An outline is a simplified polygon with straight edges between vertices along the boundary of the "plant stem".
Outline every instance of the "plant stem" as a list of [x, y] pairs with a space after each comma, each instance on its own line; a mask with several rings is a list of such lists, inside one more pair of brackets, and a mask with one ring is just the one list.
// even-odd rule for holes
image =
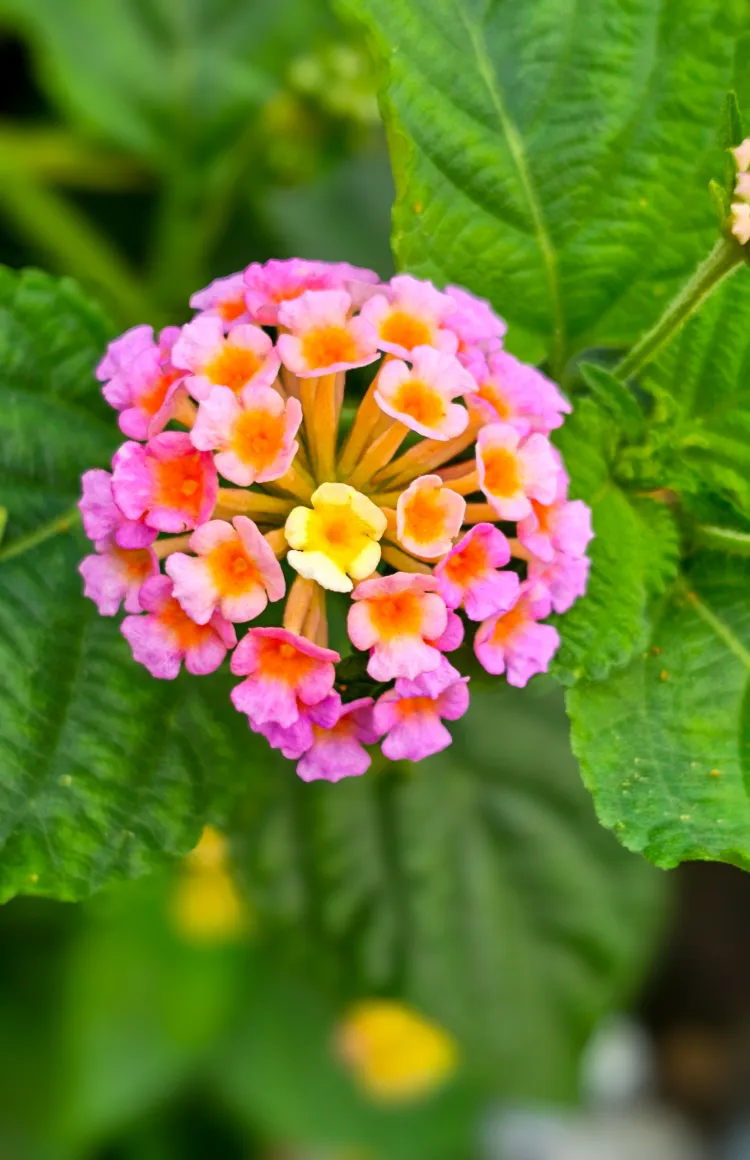
[[51, 262], [65, 272], [98, 289], [121, 324], [129, 325], [152, 316], [150, 300], [124, 257], [108, 238], [70, 201], [24, 172], [11, 173], [0, 167], [0, 215], [36, 248], [46, 253]]
[[698, 544], [705, 547], [712, 547], [735, 555], [750, 556], [750, 534], [744, 533], [731, 528], [725, 528], [717, 526], [702, 525], [696, 528], [695, 537]]
[[644, 335], [614, 369], [615, 376], [623, 382], [633, 377], [652, 361], [673, 336], [692, 316], [720, 283], [745, 261], [745, 250], [733, 239], [721, 237], [709, 255], [699, 266], [690, 280], [668, 307], [654, 327]]
[[12, 541], [0, 551], [0, 562], [5, 562], [25, 552], [56, 535], [69, 530], [80, 520], [80, 512], [77, 505], [56, 518], [36, 529]]

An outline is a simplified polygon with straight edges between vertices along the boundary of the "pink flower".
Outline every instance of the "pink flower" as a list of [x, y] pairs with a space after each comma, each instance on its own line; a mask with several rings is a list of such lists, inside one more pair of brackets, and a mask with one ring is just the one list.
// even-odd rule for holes
[[385, 364], [378, 375], [375, 399], [384, 412], [420, 434], [429, 438], [447, 440], [463, 433], [468, 424], [469, 415], [466, 409], [450, 400], [477, 389], [474, 380], [454, 357], [424, 346], [415, 349], [410, 355], [413, 365], [411, 370], [404, 361], [393, 360]]
[[733, 153], [739, 173], [746, 172], [750, 169], [750, 137], [743, 140], [738, 146], [732, 149]]
[[564, 493], [551, 504], [545, 505], [532, 500], [532, 512], [518, 523], [518, 540], [532, 555], [545, 562], [552, 562], [558, 551], [577, 558], [584, 556], [588, 545], [593, 536], [591, 521], [591, 510], [582, 500], [567, 501]]
[[172, 581], [166, 576], [157, 575], [147, 579], [140, 589], [140, 605], [147, 615], [129, 616], [122, 623], [121, 630], [131, 646], [135, 660], [144, 665], [153, 676], [162, 679], [175, 679], [184, 660], [187, 671], [197, 676], [212, 672], [220, 666], [227, 652], [236, 642], [235, 630], [219, 613], [215, 613], [207, 625], [198, 625], [188, 617], [173, 595]]
[[452, 738], [440, 719], [456, 720], [465, 714], [469, 703], [468, 678], [462, 678], [449, 685], [434, 698], [427, 693], [422, 678], [415, 680], [398, 679], [394, 688], [381, 695], [373, 708], [373, 722], [379, 734], [387, 734], [382, 745], [383, 754], [391, 760], [407, 760], [418, 761], [438, 753], [452, 743]]
[[206, 399], [214, 386], [223, 386], [237, 395], [248, 386], [268, 387], [275, 381], [280, 364], [278, 355], [269, 336], [257, 326], [245, 324], [235, 326], [225, 336], [222, 320], [214, 315], [201, 315], [184, 326], [172, 352], [172, 359], [175, 365], [190, 373], [185, 380], [185, 387], [196, 400]]
[[212, 456], [207, 452], [196, 451], [188, 434], [169, 431], [156, 436], [145, 446], [132, 442], [125, 443], [114, 456], [112, 485], [115, 502], [128, 519], [137, 520], [143, 517], [147, 526], [166, 532], [180, 532], [197, 526], [208, 519], [215, 505], [218, 492], [218, 480]]
[[397, 504], [397, 536], [400, 543], [408, 551], [425, 558], [432, 558], [441, 556], [451, 549], [455, 537], [459, 534], [466, 508], [466, 503], [463, 497], [444, 485], [440, 475], [426, 475], [418, 478], [400, 495]]
[[348, 318], [352, 303], [350, 295], [344, 290], [305, 291], [298, 299], [283, 303], [279, 309], [279, 322], [292, 333], [281, 334], [278, 340], [278, 350], [284, 364], [294, 373], [302, 377], [318, 376], [369, 364], [379, 357], [372, 328], [360, 317]]
[[307, 705], [315, 705], [331, 693], [335, 676], [334, 664], [340, 660], [339, 654], [332, 650], [320, 647], [303, 638], [282, 628], [250, 628], [232, 656], [232, 673], [248, 678], [233, 689], [231, 696], [235, 708], [247, 715], [253, 728], [272, 723], [285, 727], [293, 725], [299, 718], [298, 700]]
[[517, 599], [520, 583], [517, 575], [510, 571], [498, 571], [510, 562], [510, 547], [504, 534], [492, 524], [480, 523], [471, 528], [449, 553], [434, 569], [441, 595], [448, 608], [455, 609], [463, 605], [469, 618], [478, 621], [511, 608]]
[[445, 656], [441, 656], [439, 667], [431, 672], [423, 673], [416, 679], [422, 691], [428, 696], [435, 699], [450, 686], [461, 680], [461, 674], [448, 660]]
[[388, 681], [396, 677], [414, 678], [439, 666], [441, 658], [439, 650], [430, 643], [442, 635], [448, 625], [447, 610], [437, 591], [438, 583], [434, 577], [415, 573], [399, 573], [364, 581], [354, 589], [347, 622], [349, 636], [356, 648], [371, 651], [367, 671], [375, 681]]
[[534, 367], [518, 360], [505, 351], [495, 351], [487, 359], [473, 357], [470, 368], [478, 384], [478, 390], [470, 399], [470, 406], [489, 423], [502, 422], [512, 425], [522, 436], [534, 431], [546, 434], [563, 424], [563, 414], [573, 410], [556, 385]]
[[447, 286], [446, 293], [455, 303], [455, 310], [448, 315], [445, 322], [446, 327], [454, 332], [459, 341], [459, 352], [463, 353], [472, 348], [477, 348], [487, 353], [500, 348], [507, 329], [506, 322], [496, 314], [487, 300], [479, 298], [459, 286]]
[[119, 425], [124, 434], [133, 439], [143, 440], [162, 431], [174, 414], [177, 393], [184, 378], [184, 372], [175, 368], [155, 345], [139, 352], [102, 390], [107, 402], [120, 412]]
[[559, 614], [567, 612], [577, 600], [585, 594], [587, 586], [590, 567], [590, 561], [588, 557], [577, 558], [561, 552], [556, 554], [551, 562], [546, 563], [540, 560], [532, 559], [529, 564], [528, 578], [536, 583], [546, 591], [554, 611]]
[[449, 354], [455, 354], [458, 347], [458, 339], [452, 330], [443, 328], [445, 321], [456, 309], [455, 300], [435, 288], [431, 282], [419, 280], [407, 275], [400, 275], [391, 279], [385, 293], [376, 293], [367, 300], [361, 309], [361, 317], [374, 328], [379, 348], [402, 358], [410, 358], [415, 348], [429, 346]]
[[249, 266], [245, 272], [246, 299], [252, 318], [264, 325], [277, 325], [279, 321], [279, 308], [283, 303], [295, 300], [305, 292], [311, 290], [344, 289], [349, 292], [355, 305], [362, 296], [363, 286], [379, 283], [379, 277], [375, 272], [345, 263], [329, 263], [293, 258], [284, 260], [271, 260], [263, 265], [256, 263]]
[[731, 232], [741, 246], [747, 245], [750, 240], [750, 204], [744, 201], [731, 203]]
[[245, 285], [243, 272], [215, 279], [206, 288], [193, 294], [190, 299], [190, 306], [194, 309], [200, 311], [203, 317], [214, 316], [220, 319], [226, 331], [237, 325], [248, 323], [252, 321], [245, 299]]
[[474, 649], [477, 658], [487, 672], [496, 675], [506, 673], [508, 683], [516, 687], [524, 687], [535, 674], [546, 671], [561, 641], [554, 626], [536, 623], [550, 613], [550, 602], [540, 585], [527, 581], [520, 588], [518, 599], [510, 611], [493, 616], [481, 623], [475, 636]]
[[314, 727], [325, 729], [333, 727], [338, 719], [341, 709], [341, 699], [339, 694], [334, 691], [315, 704], [309, 706], [297, 698], [297, 720], [291, 725], [285, 727], [273, 722], [266, 722], [257, 726], [249, 722], [251, 729], [264, 736], [272, 747], [281, 751], [283, 756], [289, 760], [298, 760], [314, 743]]
[[442, 652], [448, 652], [453, 651], [460, 647], [463, 642], [464, 636], [464, 627], [463, 622], [460, 617], [454, 611], [447, 609], [447, 624], [443, 633], [435, 639], [428, 642]]
[[363, 747], [367, 744], [374, 744], [381, 734], [373, 725], [372, 698], [364, 697], [341, 706], [337, 721], [328, 727], [312, 722], [312, 743], [297, 765], [297, 775], [305, 781], [322, 780], [336, 782], [346, 777], [363, 775], [371, 764], [371, 758]]
[[536, 433], [523, 440], [512, 426], [502, 423], [495, 423], [480, 429], [477, 438], [477, 463], [481, 488], [500, 520], [522, 520], [532, 512], [531, 500], [535, 499], [544, 504], [553, 503], [556, 494], [559, 468], [559, 457], [545, 436]]
[[100, 615], [113, 616], [117, 613], [123, 600], [126, 612], [133, 613], [140, 612], [139, 591], [145, 580], [159, 572], [158, 560], [150, 548], [130, 549], [119, 548], [111, 537], [104, 540], [98, 540], [96, 544], [96, 554], [85, 557], [79, 565], [79, 571], [85, 581], [84, 595], [96, 604]]
[[190, 434], [193, 445], [205, 452], [216, 449], [215, 464], [217, 470], [229, 480], [241, 486], [276, 480], [285, 474], [297, 453], [299, 445], [295, 438], [302, 419], [302, 410], [299, 401], [292, 397], [285, 400], [273, 388], [266, 386], [245, 387], [238, 398], [228, 387], [214, 387], [209, 395], [200, 403], [196, 420]]
[[152, 326], [143, 324], [131, 328], [116, 339], [109, 343], [105, 355], [96, 368], [96, 378], [101, 382], [106, 382], [127, 366], [138, 353], [154, 346], [154, 335]]
[[157, 530], [147, 527], [142, 521], [127, 519], [114, 501], [111, 472], [101, 469], [91, 469], [82, 476], [82, 497], [78, 505], [86, 535], [95, 542], [105, 541], [111, 536], [119, 547], [130, 549], [139, 549], [149, 546], [156, 538]]
[[228, 621], [238, 623], [252, 620], [263, 612], [268, 602], [281, 600], [285, 593], [285, 582], [281, 568], [273, 552], [255, 524], [245, 516], [238, 515], [230, 523], [220, 520], [212, 520], [200, 526], [191, 536], [189, 546], [195, 557], [178, 551], [167, 558], [165, 567], [174, 584], [174, 596], [188, 615], [198, 624], [207, 624], [217, 609]]

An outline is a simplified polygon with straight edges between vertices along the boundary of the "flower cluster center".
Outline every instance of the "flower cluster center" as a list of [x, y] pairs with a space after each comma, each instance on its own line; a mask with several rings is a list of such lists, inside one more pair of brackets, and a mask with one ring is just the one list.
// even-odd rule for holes
[[[390, 761], [422, 760], [451, 744], [447, 723], [462, 717], [469, 705], [468, 679], [457, 668], [465, 635], [483, 669], [520, 687], [548, 667], [560, 640], [548, 615], [565, 612], [586, 588], [591, 527], [587, 505], [568, 498], [569, 478], [549, 435], [572, 408], [553, 382], [504, 350], [505, 325], [488, 304], [455, 285], [444, 290], [404, 274], [383, 283], [374, 272], [347, 265], [293, 259], [256, 264], [211, 284], [190, 299], [198, 314], [182, 327], [135, 327], [111, 343], [96, 372], [126, 439], [113, 458], [111, 472], [94, 469], [83, 476], [82, 518], [94, 550], [80, 565], [87, 594], [107, 617], [125, 608], [122, 630], [136, 659], [158, 679], [175, 679], [183, 666], [194, 676], [210, 674], [230, 658], [233, 706], [309, 780], [358, 776], [368, 769], [376, 742]], [[329, 647], [330, 593], [346, 594], [347, 663], [356, 675], [336, 680], [341, 653]], [[366, 367], [371, 377], [360, 397], [352, 397]]]

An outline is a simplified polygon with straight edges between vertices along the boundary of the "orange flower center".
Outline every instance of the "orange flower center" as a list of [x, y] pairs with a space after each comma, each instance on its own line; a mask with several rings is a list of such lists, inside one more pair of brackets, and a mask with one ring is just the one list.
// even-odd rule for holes
[[155, 470], [155, 492], [154, 505], [175, 508], [184, 513], [197, 523], [203, 498], [204, 473], [200, 453], [196, 452], [163, 461], [152, 460]]
[[315, 741], [324, 736], [336, 735], [338, 737], [345, 737], [354, 736], [356, 728], [356, 724], [350, 715], [341, 719], [331, 727], [323, 727], [311, 722], [313, 736]]
[[159, 375], [151, 389], [140, 395], [137, 401], [139, 408], [151, 416], [155, 415], [163, 405], [170, 386], [179, 378], [183, 376], [184, 371], [174, 370]]
[[351, 363], [357, 360], [357, 348], [353, 337], [345, 327], [332, 325], [308, 332], [301, 340], [303, 357], [310, 369], [323, 368], [338, 363]]
[[423, 696], [421, 697], [406, 698], [396, 702], [395, 707], [396, 714], [402, 718], [406, 718], [416, 714], [427, 712], [428, 713], [435, 713], [435, 701], [428, 697]]
[[497, 385], [490, 381], [481, 384], [477, 392], [476, 397], [483, 400], [491, 405], [500, 419], [505, 421], [511, 414], [511, 409]]
[[322, 528], [322, 536], [332, 548], [348, 547], [352, 539], [352, 519], [344, 517], [338, 518], [333, 517], [325, 521]]
[[487, 568], [487, 556], [485, 548], [478, 536], [473, 536], [459, 552], [446, 560], [444, 571], [448, 580], [463, 588], [467, 586], [479, 577]]
[[132, 550], [113, 547], [112, 551], [115, 556], [125, 567], [128, 577], [134, 581], [145, 579], [150, 573], [152, 569], [151, 557], [147, 549], [138, 549]]
[[244, 593], [250, 588], [263, 582], [255, 564], [248, 556], [239, 540], [230, 540], [220, 544], [209, 553], [206, 561], [217, 589], [224, 595], [236, 596]]
[[285, 422], [284, 415], [275, 416], [266, 410], [254, 409], [242, 413], [236, 421], [233, 431], [232, 447], [235, 453], [242, 462], [251, 464], [259, 470], [271, 465], [278, 456], [282, 448], [285, 431]]
[[520, 480], [517, 457], [513, 452], [505, 448], [498, 447], [489, 449], [483, 454], [484, 466], [484, 482], [485, 488], [489, 494], [502, 497], [512, 496], [520, 490]]
[[318, 662], [300, 651], [292, 643], [272, 638], [264, 638], [261, 642], [258, 671], [263, 677], [281, 681], [291, 686], [296, 686], [299, 682]]
[[538, 522], [538, 531], [546, 534], [549, 530], [549, 520], [552, 513], [552, 505], [543, 505], [534, 500], [530, 501]]
[[420, 599], [413, 593], [407, 591], [390, 596], [375, 598], [369, 602], [369, 609], [372, 622], [381, 639], [387, 640], [400, 635], [414, 636], [419, 634], [422, 623], [422, 611]]
[[227, 322], [231, 322], [235, 320], [245, 312], [246, 308], [244, 297], [241, 296], [235, 299], [226, 301], [220, 304], [218, 312], [221, 318]]
[[441, 536], [445, 521], [445, 517], [439, 489], [425, 488], [415, 492], [405, 505], [404, 512], [405, 531], [415, 541], [428, 544]]
[[445, 416], [445, 402], [439, 393], [422, 382], [408, 379], [397, 391], [392, 401], [395, 410], [408, 416], [425, 427], [435, 427]]
[[239, 393], [249, 380], [255, 376], [262, 365], [262, 361], [253, 351], [227, 344], [220, 355], [207, 365], [204, 372], [206, 376], [212, 383], [229, 387], [235, 394]]
[[380, 336], [383, 341], [397, 345], [409, 350], [422, 345], [430, 345], [432, 341], [432, 329], [420, 319], [399, 310], [395, 310], [384, 319], [380, 329]]
[[176, 599], [170, 598], [164, 608], [156, 614], [159, 621], [174, 634], [179, 648], [183, 650], [188, 650], [201, 644], [214, 630], [208, 625], [198, 625], [185, 613]]
[[513, 608], [498, 619], [492, 633], [491, 642], [495, 645], [501, 645], [507, 642], [514, 632], [529, 619], [526, 601], [520, 600]]

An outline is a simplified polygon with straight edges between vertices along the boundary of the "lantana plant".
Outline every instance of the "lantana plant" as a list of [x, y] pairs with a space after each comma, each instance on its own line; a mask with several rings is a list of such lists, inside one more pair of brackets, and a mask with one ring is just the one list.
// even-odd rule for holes
[[[82, 518], [96, 551], [80, 563], [86, 592], [104, 616], [127, 612], [121, 628], [137, 660], [158, 679], [213, 672], [231, 652], [232, 701], [254, 729], [294, 762], [300, 778], [334, 780], [364, 773], [372, 760], [366, 748], [380, 741], [386, 758], [419, 760], [445, 748], [452, 739], [443, 722], [461, 718], [469, 704], [468, 679], [447, 658], [471, 634], [475, 656], [484, 669], [519, 687], [548, 668], [560, 640], [549, 614], [566, 612], [586, 588], [591, 519], [585, 503], [568, 499], [568, 475], [549, 437], [572, 408], [553, 382], [503, 349], [505, 325], [486, 302], [453, 285], [444, 291], [404, 273], [382, 283], [374, 272], [345, 264], [294, 260], [268, 262], [216, 281], [190, 299], [197, 316], [182, 327], [135, 327], [111, 343], [96, 372], [126, 438], [108, 470], [90, 470], [83, 475]], [[342, 680], [339, 653], [328, 646], [327, 592], [350, 595], [346, 631], [365, 661], [369, 696]], [[371, 380], [355, 410], [347, 395], [347, 373], [366, 368]], [[270, 604], [285, 601], [280, 628], [253, 624]]]

